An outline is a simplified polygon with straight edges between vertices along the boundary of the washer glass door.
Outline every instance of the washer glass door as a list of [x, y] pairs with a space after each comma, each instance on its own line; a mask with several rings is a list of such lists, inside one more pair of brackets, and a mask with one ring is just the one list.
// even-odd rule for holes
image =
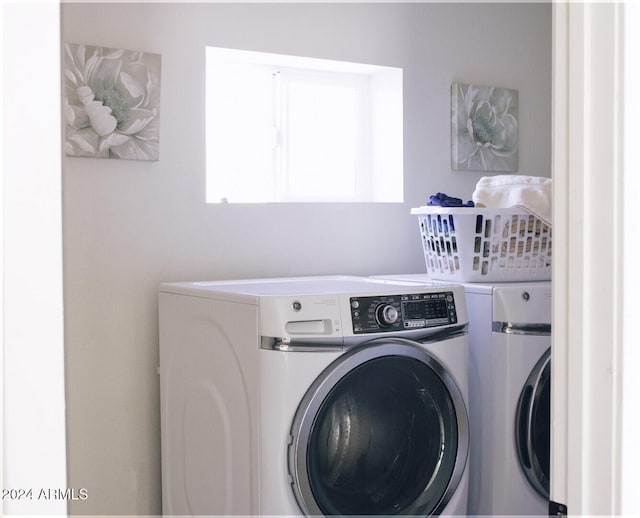
[[550, 347], [541, 357], [532, 371], [521, 393], [518, 403], [516, 414], [516, 447], [522, 468], [530, 484], [545, 499], [549, 499], [550, 445], [550, 396], [551, 374], [551, 352]]
[[449, 500], [461, 477], [468, 451], [468, 421], [463, 398], [454, 381], [437, 361], [416, 344], [402, 340], [387, 340], [346, 354], [332, 365], [309, 391], [299, 408], [292, 431], [294, 442], [290, 451], [290, 468], [298, 501], [306, 514], [345, 515], [405, 514], [426, 515], [440, 512]]

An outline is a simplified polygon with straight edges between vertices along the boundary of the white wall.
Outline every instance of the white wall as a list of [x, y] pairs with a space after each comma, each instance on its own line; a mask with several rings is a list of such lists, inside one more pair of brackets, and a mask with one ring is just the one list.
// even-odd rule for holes
[[[366, 274], [419, 272], [423, 266], [416, 221], [408, 214], [411, 207], [423, 204], [428, 195], [440, 190], [468, 198], [481, 174], [450, 171], [450, 83], [457, 81], [519, 89], [520, 121], [520, 171], [524, 174], [551, 175], [551, 7], [544, 4], [213, 4], [64, 4], [62, 8], [62, 37], [64, 41], [147, 51], [162, 54], [162, 81], [160, 121], [160, 161], [155, 163], [67, 157], [63, 159], [64, 276], [68, 427], [69, 487], [87, 487], [89, 499], [71, 504], [72, 513], [149, 514], [160, 513], [159, 412], [157, 310], [157, 284], [164, 281], [336, 273]], [[205, 45], [404, 67], [405, 204], [253, 205], [205, 205], [204, 105]]]

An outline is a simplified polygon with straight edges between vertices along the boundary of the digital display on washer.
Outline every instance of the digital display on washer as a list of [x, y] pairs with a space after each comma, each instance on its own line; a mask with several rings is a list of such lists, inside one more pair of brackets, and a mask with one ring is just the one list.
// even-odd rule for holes
[[448, 323], [448, 307], [446, 299], [437, 299], [435, 300], [407, 301], [402, 303], [402, 312], [404, 320], [417, 320], [421, 319], [425, 320], [440, 319], [447, 319]]
[[372, 297], [354, 297], [350, 299], [352, 321], [354, 333], [390, 332], [405, 329], [417, 329], [458, 323], [453, 292], [439, 292], [437, 293], [428, 293]]

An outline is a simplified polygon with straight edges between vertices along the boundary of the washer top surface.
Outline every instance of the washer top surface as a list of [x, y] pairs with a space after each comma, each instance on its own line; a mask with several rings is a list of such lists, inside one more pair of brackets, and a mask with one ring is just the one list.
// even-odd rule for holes
[[453, 289], [459, 286], [455, 284], [439, 283], [420, 284], [400, 279], [394, 280], [352, 276], [334, 276], [327, 276], [254, 279], [219, 281], [165, 283], [160, 286], [160, 292], [181, 294], [232, 301], [257, 303], [261, 297], [280, 297], [310, 295], [358, 295], [394, 293], [414, 293], [428, 291], [430, 289], [441, 290], [445, 287]]
[[433, 286], [459, 285], [459, 283], [451, 283], [444, 281], [433, 280], [426, 273], [417, 273], [413, 274], [398, 274], [376, 275], [371, 277], [372, 279], [383, 280], [388, 282], [417, 283], [422, 285]]

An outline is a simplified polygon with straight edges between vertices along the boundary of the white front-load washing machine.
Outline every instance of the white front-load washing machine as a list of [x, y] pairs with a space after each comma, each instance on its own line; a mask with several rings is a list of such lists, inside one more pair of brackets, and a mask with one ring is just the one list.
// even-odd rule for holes
[[[479, 283], [464, 284], [469, 318], [469, 407], [471, 442], [470, 455], [469, 515], [506, 516], [521, 515], [548, 516], [550, 461], [551, 305], [551, 281], [537, 281], [533, 282], [485, 284]], [[394, 282], [434, 283], [426, 274], [380, 276]]]
[[413, 514], [467, 515], [468, 485], [467, 459], [469, 444], [467, 405], [467, 319], [463, 287], [447, 285], [419, 286], [354, 277], [321, 277], [161, 284], [159, 296], [163, 514], [170, 515], [336, 515]]

